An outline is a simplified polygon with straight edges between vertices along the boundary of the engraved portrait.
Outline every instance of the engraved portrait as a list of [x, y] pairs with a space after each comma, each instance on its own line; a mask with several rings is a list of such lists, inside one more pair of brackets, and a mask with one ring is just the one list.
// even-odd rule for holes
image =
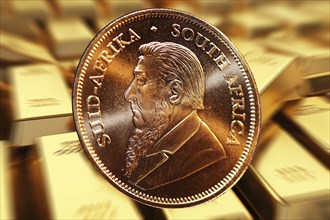
[[131, 183], [145, 190], [154, 189], [186, 178], [197, 173], [210, 166], [226, 158], [226, 151], [216, 136], [204, 121], [199, 117], [198, 112], [204, 110], [205, 75], [200, 62], [195, 54], [188, 48], [179, 44], [171, 42], [150, 42], [139, 47], [139, 57], [133, 72], [134, 77], [124, 95], [129, 104], [133, 114], [133, 123], [134, 127], [128, 141], [125, 158], [125, 175]]

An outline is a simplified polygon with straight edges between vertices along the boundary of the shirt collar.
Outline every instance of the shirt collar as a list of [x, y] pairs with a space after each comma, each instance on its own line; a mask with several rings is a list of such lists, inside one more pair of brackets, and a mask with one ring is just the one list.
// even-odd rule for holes
[[147, 156], [152, 156], [150, 155], [155, 154], [161, 151], [171, 154], [173, 154], [189, 140], [198, 130], [201, 124], [201, 120], [198, 115], [196, 111], [197, 110], [194, 110], [187, 116], [176, 125], [169, 131], [159, 139], [153, 147], [148, 151]]

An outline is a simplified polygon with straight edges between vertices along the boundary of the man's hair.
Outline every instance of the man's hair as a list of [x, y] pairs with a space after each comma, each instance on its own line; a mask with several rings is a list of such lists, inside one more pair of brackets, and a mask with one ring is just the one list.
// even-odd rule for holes
[[170, 42], [152, 42], [145, 44], [141, 45], [139, 49], [140, 53], [145, 57], [152, 60], [152, 69], [154, 70], [154, 74], [158, 74], [165, 83], [168, 83], [174, 80], [179, 80], [182, 82], [184, 94], [181, 104], [192, 107], [194, 109], [203, 109], [204, 107], [203, 102], [205, 90], [205, 76], [201, 65], [198, 59], [194, 53], [190, 50], [182, 45]]

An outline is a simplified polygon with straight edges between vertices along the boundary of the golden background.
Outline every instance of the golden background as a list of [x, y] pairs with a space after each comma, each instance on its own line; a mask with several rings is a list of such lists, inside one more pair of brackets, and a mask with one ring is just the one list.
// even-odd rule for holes
[[[252, 1], [247, 0], [219, 1], [214, 0], [204, 1], [178, 1], [152, 0], [146, 1], [68, 0], [0, 0], [0, 11], [1, 18], [0, 43], [0, 137], [3, 141], [0, 147], [6, 148], [7, 154], [1, 154], [1, 162], [6, 161], [6, 169], [1, 170], [6, 173], [0, 183], [7, 181], [9, 187], [6, 191], [11, 204], [1, 204], [1, 213], [5, 212], [4, 207], [10, 206], [13, 217], [19, 219], [45, 219], [52, 218], [52, 207], [47, 202], [47, 187], [43, 182], [42, 168], [39, 162], [41, 158], [38, 148], [33, 145], [22, 147], [12, 142], [12, 138], [15, 134], [14, 124], [17, 105], [14, 97], [15, 89], [9, 76], [16, 68], [47, 63], [60, 67], [61, 77], [65, 80], [68, 93], [70, 96], [76, 66], [82, 53], [94, 35], [115, 18], [134, 10], [153, 7], [174, 8], [188, 12], [207, 21], [219, 29], [234, 42], [247, 61], [256, 79], [261, 98], [263, 117], [263, 123], [260, 141], [260, 150], [267, 148], [269, 141], [277, 135], [279, 130], [289, 133], [292, 139], [297, 139], [300, 148], [307, 149], [310, 155], [324, 167], [329, 185], [329, 118], [330, 69], [329, 64], [329, 25], [329, 1]], [[262, 207], [254, 197], [260, 196], [244, 191], [245, 184], [239, 184], [239, 188], [234, 187], [235, 192], [243, 202], [253, 218], [260, 219], [278, 218], [274, 207], [276, 203], [267, 195], [259, 197], [274, 205]], [[298, 129], [299, 123], [295, 124], [297, 107], [308, 98], [321, 98], [326, 104], [322, 105], [323, 117], [309, 122], [314, 130]], [[139, 205], [139, 209], [144, 219], [158, 219], [169, 217], [160, 210]], [[305, 206], [304, 209], [320, 209], [321, 213], [315, 217], [329, 219], [329, 198], [325, 203], [325, 209], [320, 206]], [[75, 131], [72, 118], [65, 122], [68, 131]], [[35, 93], [43, 93], [39, 86], [30, 84], [28, 88], [33, 88]], [[301, 194], [313, 192], [309, 189], [302, 189]], [[290, 143], [282, 140], [281, 144], [290, 146]], [[274, 121], [281, 126], [274, 129]], [[316, 190], [320, 185], [315, 184], [312, 188]], [[243, 176], [244, 181], [253, 182]], [[291, 157], [300, 157], [299, 153]], [[247, 178], [257, 179], [251, 175]], [[194, 219], [193, 215], [186, 218]], [[308, 105], [314, 105], [313, 100]], [[284, 214], [283, 218], [290, 218]], [[318, 129], [322, 132], [314, 132]], [[217, 216], [221, 219], [225, 216]]]

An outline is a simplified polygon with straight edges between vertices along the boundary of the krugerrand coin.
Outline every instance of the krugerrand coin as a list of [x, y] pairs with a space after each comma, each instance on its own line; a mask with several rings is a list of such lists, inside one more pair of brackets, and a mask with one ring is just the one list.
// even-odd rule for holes
[[186, 13], [169, 9], [146, 9], [125, 15], [110, 23], [96, 35], [83, 54], [75, 76], [73, 95], [73, 109], [76, 128], [83, 147], [89, 159], [99, 172], [116, 188], [137, 201], [156, 207], [186, 207], [202, 203], [213, 199], [224, 193], [236, 183], [246, 170], [251, 160], [257, 144], [260, 128], [260, 109], [259, 98], [255, 82], [247, 65], [240, 53], [225, 35], [207, 22]]

